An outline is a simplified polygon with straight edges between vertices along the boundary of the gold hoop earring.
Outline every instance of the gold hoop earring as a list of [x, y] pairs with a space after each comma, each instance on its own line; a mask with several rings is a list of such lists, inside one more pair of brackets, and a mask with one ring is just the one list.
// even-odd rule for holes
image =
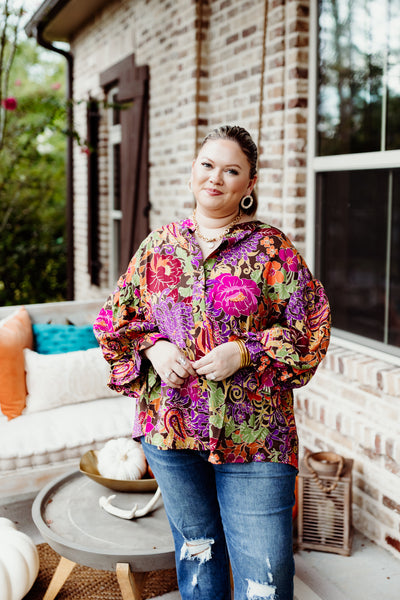
[[190, 191], [192, 191], [191, 182], [190, 178], [188, 182], [188, 187]]
[[245, 196], [241, 199], [240, 204], [241, 209], [246, 210], [250, 209], [252, 206], [254, 202], [254, 199], [250, 194]]

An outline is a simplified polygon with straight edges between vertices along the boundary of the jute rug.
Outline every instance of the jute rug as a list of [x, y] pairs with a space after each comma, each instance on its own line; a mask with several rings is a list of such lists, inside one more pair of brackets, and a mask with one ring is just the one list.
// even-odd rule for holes
[[[121, 600], [122, 597], [116, 574], [112, 572], [93, 569], [76, 564], [57, 596], [56, 600]], [[29, 593], [25, 596], [23, 600], [42, 600], [51, 579], [60, 559], [59, 555], [47, 544], [41, 544], [37, 546], [39, 552], [40, 564], [39, 575]], [[143, 599], [152, 598], [178, 589], [175, 569], [149, 572], [143, 591]]]

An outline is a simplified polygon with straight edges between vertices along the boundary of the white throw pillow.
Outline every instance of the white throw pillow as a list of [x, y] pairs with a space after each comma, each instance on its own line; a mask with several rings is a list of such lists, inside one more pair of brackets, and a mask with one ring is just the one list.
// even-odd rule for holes
[[65, 405], [84, 402], [101, 398], [106, 398], [118, 394], [109, 389], [107, 385], [109, 373], [109, 365], [104, 359], [100, 348], [57, 354], [40, 354], [29, 349], [24, 349], [27, 392], [25, 414], [49, 409]]

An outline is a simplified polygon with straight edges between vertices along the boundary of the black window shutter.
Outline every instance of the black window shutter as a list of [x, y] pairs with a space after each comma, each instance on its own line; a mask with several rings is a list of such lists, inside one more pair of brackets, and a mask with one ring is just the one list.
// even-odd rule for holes
[[99, 128], [99, 120], [100, 118], [98, 104], [96, 100], [90, 99], [87, 105], [87, 141], [88, 163], [88, 271], [90, 275], [91, 284], [98, 286], [99, 282], [100, 263], [99, 258], [99, 179], [98, 156]]
[[122, 107], [120, 112], [121, 126], [121, 207], [122, 213], [121, 232], [120, 269], [121, 273], [125, 271], [130, 259], [149, 231], [148, 164], [148, 86], [149, 72], [147, 66], [136, 67], [133, 54], [101, 74], [100, 81], [106, 92], [114, 86], [118, 86], [117, 102], [121, 103]]

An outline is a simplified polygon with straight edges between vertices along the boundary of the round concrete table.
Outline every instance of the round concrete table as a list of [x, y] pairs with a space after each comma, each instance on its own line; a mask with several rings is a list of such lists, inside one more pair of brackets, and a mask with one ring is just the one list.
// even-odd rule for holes
[[105, 512], [99, 505], [99, 498], [115, 493], [116, 497], [112, 501], [114, 505], [124, 509], [130, 508], [137, 503], [141, 508], [150, 500], [155, 492], [137, 493], [114, 492], [93, 481], [78, 471], [75, 471], [51, 481], [35, 498], [32, 508], [32, 517], [44, 540], [62, 557], [47, 590], [43, 600], [53, 600], [77, 563], [100, 570], [115, 570], [124, 600], [140, 600], [146, 572], [175, 567], [173, 539], [161, 498], [153, 511], [145, 517], [131, 520], [121, 519]]

